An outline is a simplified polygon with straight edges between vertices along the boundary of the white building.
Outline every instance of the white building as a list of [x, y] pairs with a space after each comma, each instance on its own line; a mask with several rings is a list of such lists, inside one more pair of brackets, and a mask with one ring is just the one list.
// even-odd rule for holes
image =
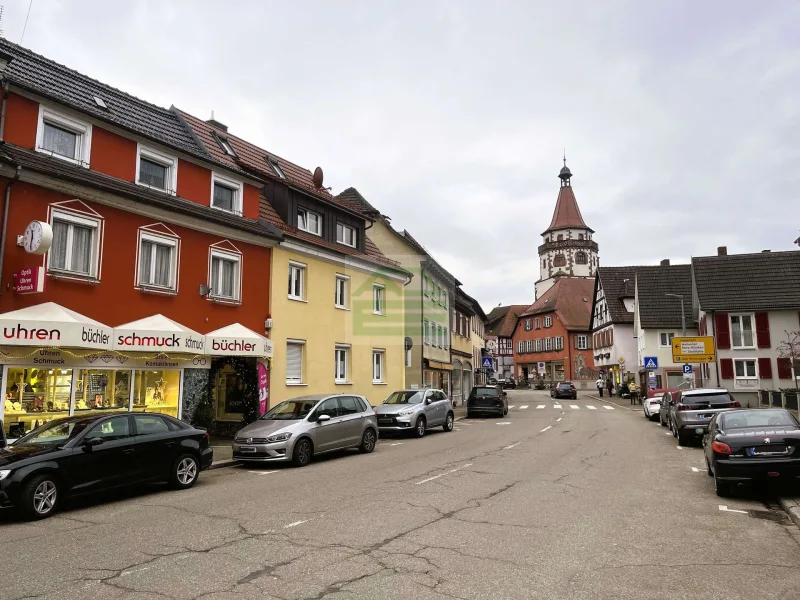
[[611, 377], [615, 385], [619, 385], [624, 377], [629, 378], [638, 372], [638, 351], [634, 333], [635, 283], [635, 267], [599, 267], [596, 272], [591, 318], [591, 329], [593, 337], [594, 359], [595, 369], [603, 370], [606, 378]]

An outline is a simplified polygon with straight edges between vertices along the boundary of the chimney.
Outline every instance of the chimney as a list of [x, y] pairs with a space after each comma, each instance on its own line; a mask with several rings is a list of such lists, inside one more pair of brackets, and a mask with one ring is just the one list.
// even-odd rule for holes
[[205, 121], [206, 123], [219, 130], [225, 132], [228, 130], [227, 126], [220, 122], [214, 119], [214, 112], [212, 111], [210, 119]]
[[719, 256], [727, 256], [727, 246], [721, 246], [717, 248], [718, 257]]
[[664, 259], [660, 261], [660, 266], [669, 266], [670, 264], [670, 259]]
[[772, 251], [768, 249], [765, 250], [762, 250], [762, 253], [769, 253]]

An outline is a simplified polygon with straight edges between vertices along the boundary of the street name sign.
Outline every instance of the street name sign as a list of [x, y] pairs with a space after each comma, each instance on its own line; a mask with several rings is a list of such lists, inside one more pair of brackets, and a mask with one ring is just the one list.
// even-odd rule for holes
[[672, 341], [672, 346], [673, 362], [678, 363], [710, 363], [716, 361], [716, 354], [714, 344], [714, 338], [711, 336], [703, 336], [699, 337], [675, 337]]

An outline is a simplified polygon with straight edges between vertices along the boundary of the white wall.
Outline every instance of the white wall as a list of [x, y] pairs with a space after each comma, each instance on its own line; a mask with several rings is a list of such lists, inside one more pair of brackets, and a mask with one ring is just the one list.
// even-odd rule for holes
[[595, 348], [595, 354], [606, 353], [610, 353], [610, 357], [601, 359], [595, 361], [595, 368], [613, 366], [619, 364], [619, 359], [624, 357], [624, 371], [629, 371], [633, 373], [638, 373], [638, 351], [636, 338], [634, 338], [634, 329], [632, 324], [614, 324], [593, 333], [600, 333], [609, 329], [613, 330], [613, 346], [604, 348]]

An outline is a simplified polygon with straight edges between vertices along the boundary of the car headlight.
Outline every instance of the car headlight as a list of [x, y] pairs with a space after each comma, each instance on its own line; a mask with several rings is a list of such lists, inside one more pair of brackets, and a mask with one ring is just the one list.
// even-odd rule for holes
[[398, 413], [399, 416], [409, 416], [415, 413], [415, 410], [411, 409], [407, 410], [404, 410]]
[[11, 470], [0, 470], [0, 481], [4, 480], [6, 478], [11, 474]]
[[266, 438], [266, 443], [272, 443], [284, 441], [288, 440], [293, 434], [286, 432], [284, 433], [280, 433]]

